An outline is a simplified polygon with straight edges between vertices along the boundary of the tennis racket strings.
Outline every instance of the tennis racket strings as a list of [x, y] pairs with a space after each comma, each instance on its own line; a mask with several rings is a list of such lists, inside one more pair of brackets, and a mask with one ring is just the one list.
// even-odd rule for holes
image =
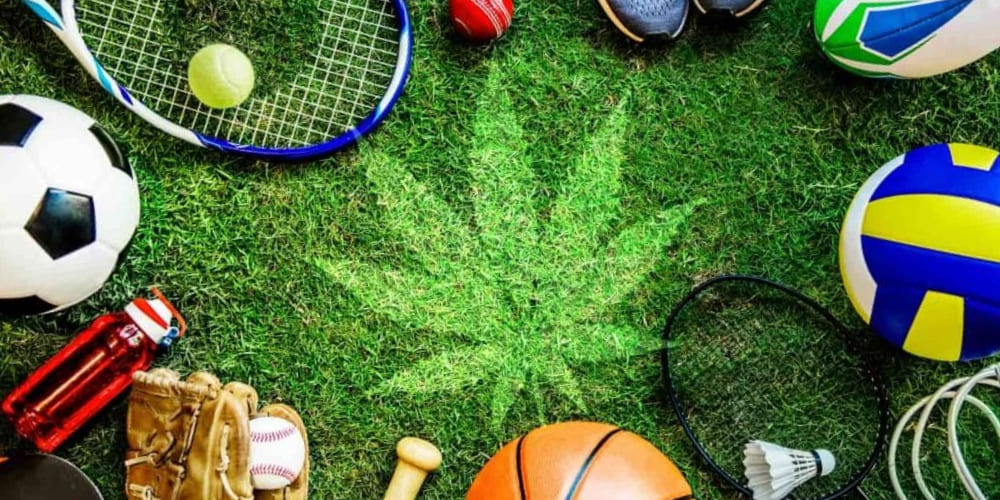
[[[79, 29], [83, 40], [111, 76], [128, 89], [129, 93], [157, 114], [189, 130], [235, 144], [272, 149], [295, 149], [323, 143], [351, 132], [397, 97], [386, 91], [399, 84], [401, 64], [408, 65], [409, 47], [401, 47], [401, 22], [397, 2], [386, 0], [261, 0], [257, 2], [207, 2], [191, 0], [78, 0], [75, 4], [75, 27], [64, 0], [63, 9], [67, 25]], [[215, 42], [229, 43], [246, 52], [256, 67], [258, 86], [249, 100], [237, 108], [222, 110], [205, 107], [192, 95], [187, 82], [187, 63], [199, 48]]]
[[829, 449], [836, 458], [836, 467], [828, 476], [812, 479], [795, 489], [795, 498], [828, 498], [868, 472], [868, 463], [874, 464], [873, 447], [882, 440], [886, 425], [880, 410], [888, 403], [881, 401], [868, 366], [845, 349], [843, 334], [827, 319], [778, 290], [750, 281], [721, 281], [695, 295], [677, 314], [669, 328], [664, 366], [678, 411], [710, 468], [732, 487], [749, 494], [744, 466], [744, 448], [750, 440], [761, 440], [800, 450]]

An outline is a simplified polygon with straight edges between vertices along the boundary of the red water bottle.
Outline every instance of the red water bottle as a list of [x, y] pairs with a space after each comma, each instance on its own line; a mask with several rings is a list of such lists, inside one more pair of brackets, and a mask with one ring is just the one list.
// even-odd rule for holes
[[[150, 369], [158, 349], [167, 347], [184, 333], [186, 326], [182, 317], [157, 289], [153, 289], [156, 300], [137, 299], [128, 305], [123, 312], [109, 313], [98, 318], [69, 344], [33, 373], [2, 402], [2, 411], [10, 419], [19, 435], [35, 444], [40, 451], [51, 453], [130, 385], [134, 372]], [[171, 325], [175, 317], [180, 328]]]

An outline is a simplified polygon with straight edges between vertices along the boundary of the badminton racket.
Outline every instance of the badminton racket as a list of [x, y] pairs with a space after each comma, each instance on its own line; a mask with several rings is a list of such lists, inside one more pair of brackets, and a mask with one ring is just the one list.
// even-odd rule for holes
[[684, 430], [711, 473], [728, 486], [745, 495], [753, 496], [744, 471], [744, 447], [751, 440], [761, 440], [808, 452], [815, 449], [829, 449], [836, 458], [836, 466], [828, 476], [809, 479], [795, 489], [793, 498], [834, 499], [855, 491], [878, 462], [889, 428], [889, 401], [885, 385], [875, 364], [855, 345], [856, 337], [815, 301], [787, 287], [758, 277], [735, 275], [715, 278], [696, 286], [671, 313], [665, 326], [662, 368], [668, 397]]
[[[323, 157], [350, 145], [374, 129], [386, 118], [403, 91], [411, 65], [412, 33], [407, 6], [403, 0], [263, 0], [248, 3], [235, 0], [62, 0], [59, 12], [44, 0], [22, 0], [54, 33], [91, 76], [121, 104], [158, 129], [191, 144], [271, 161], [302, 161]], [[258, 85], [250, 99], [235, 108], [221, 110], [205, 107], [192, 95], [187, 82], [187, 63], [197, 49], [214, 42], [226, 42], [248, 51], [258, 76]]]

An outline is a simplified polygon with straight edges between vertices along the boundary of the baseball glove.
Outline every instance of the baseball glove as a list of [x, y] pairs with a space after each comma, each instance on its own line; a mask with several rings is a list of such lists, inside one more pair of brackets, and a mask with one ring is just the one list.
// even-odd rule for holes
[[214, 375], [202, 372], [192, 374], [183, 382], [175, 371], [159, 369], [135, 374], [127, 414], [126, 497], [133, 500], [254, 500], [249, 467], [249, 416], [258, 404], [256, 391], [244, 384], [232, 383], [223, 387]]

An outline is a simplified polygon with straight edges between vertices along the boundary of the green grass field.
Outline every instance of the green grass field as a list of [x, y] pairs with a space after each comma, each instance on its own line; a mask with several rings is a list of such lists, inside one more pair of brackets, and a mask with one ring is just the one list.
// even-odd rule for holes
[[[811, 1], [776, 1], [741, 29], [695, 21], [680, 42], [668, 47], [636, 48], [615, 31], [592, 0], [521, 1], [512, 33], [490, 47], [470, 47], [453, 37], [445, 0], [411, 1], [417, 39], [413, 74], [405, 96], [383, 128], [361, 147], [318, 163], [286, 166], [249, 162], [189, 147], [146, 126], [101, 93], [39, 21], [13, 0], [0, 0], [0, 93], [31, 93], [67, 101], [94, 116], [128, 149], [143, 192], [143, 219], [126, 259], [100, 294], [60, 316], [0, 320], [0, 394], [6, 393], [96, 315], [117, 308], [157, 284], [186, 313], [191, 333], [158, 363], [185, 372], [203, 369], [256, 386], [263, 401], [283, 401], [301, 410], [310, 431], [312, 499], [380, 499], [394, 464], [393, 444], [404, 435], [421, 435], [441, 445], [446, 465], [426, 485], [422, 499], [460, 499], [480, 467], [502, 444], [543, 423], [577, 419], [608, 421], [648, 437], [683, 468], [700, 499], [733, 497], [699, 463], [662, 395], [656, 348], [667, 310], [695, 283], [719, 272], [748, 272], [779, 279], [817, 298], [853, 327], [861, 327], [840, 285], [835, 248], [841, 219], [856, 189], [877, 167], [914, 146], [946, 141], [1000, 146], [1000, 56], [948, 75], [919, 82], [879, 82], [852, 78], [823, 59], [810, 31]], [[125, 401], [121, 398], [60, 452], [94, 477], [108, 499], [122, 497]], [[883, 358], [896, 415], [952, 377], [970, 375], [986, 363], [948, 366], [885, 351]], [[934, 427], [924, 472], [940, 498], [960, 498], [963, 492], [944, 451], [944, 430]], [[985, 491], [1000, 497], [996, 440], [984, 432], [965, 447]], [[892, 498], [884, 465], [864, 485], [870, 498]], [[813, 345], [813, 359], [843, 359], [836, 341]], [[280, 54], [277, 35], [255, 49], [258, 54]], [[2, 426], [0, 450], [16, 445], [10, 428]], [[833, 395], [827, 406], [851, 406], [850, 394]], [[793, 398], [782, 409], [790, 415], [801, 410]], [[969, 418], [968, 431], [983, 430], [981, 420]]]

